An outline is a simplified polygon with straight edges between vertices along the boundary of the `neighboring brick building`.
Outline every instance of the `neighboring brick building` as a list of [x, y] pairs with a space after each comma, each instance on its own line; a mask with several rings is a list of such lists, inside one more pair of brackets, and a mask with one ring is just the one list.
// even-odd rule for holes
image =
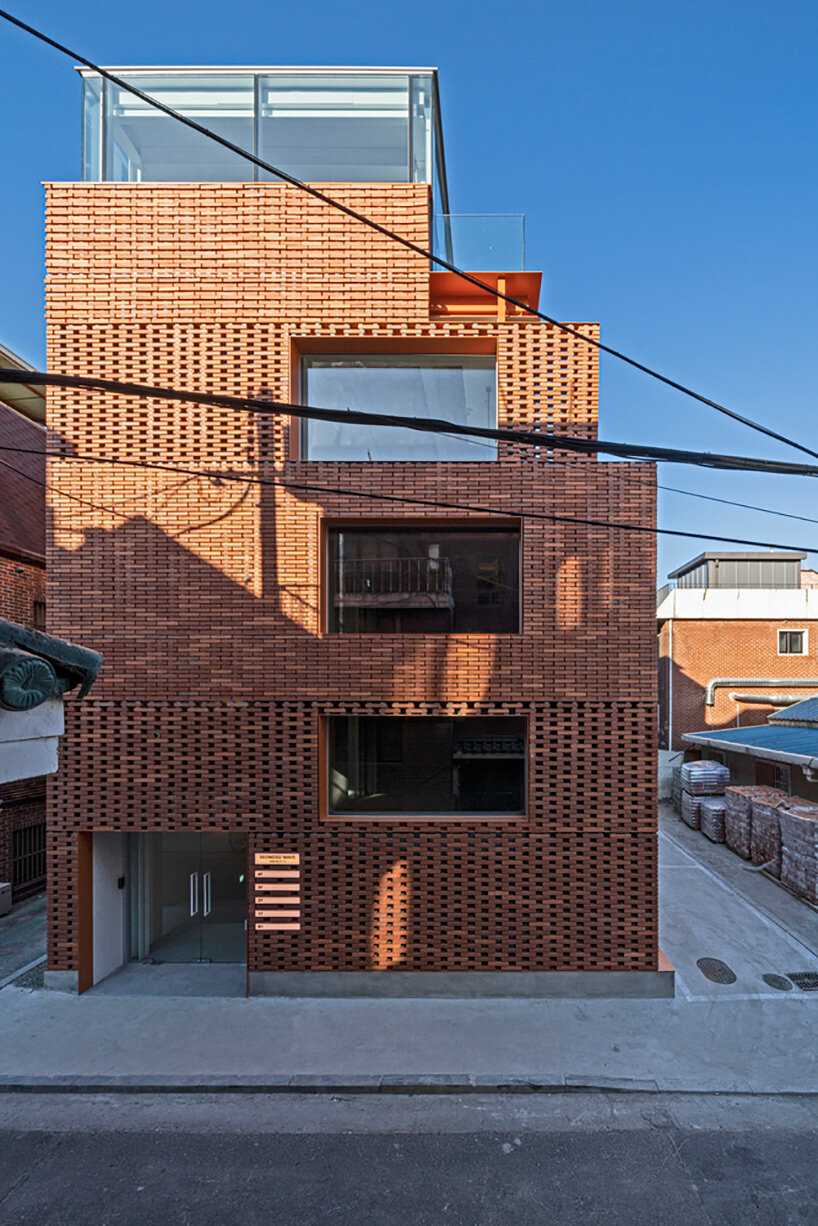
[[[0, 451], [0, 617], [38, 629], [45, 629], [46, 590], [45, 559], [45, 399], [42, 387], [0, 383], [0, 444], [21, 451]], [[0, 784], [0, 881], [12, 883], [14, 901], [19, 901], [45, 888], [45, 778], [35, 778]], [[0, 367], [28, 370], [30, 365], [0, 345]]]
[[[653, 468], [408, 432], [293, 424], [285, 418], [57, 390], [48, 394], [53, 450], [176, 465], [184, 472], [49, 459], [52, 484], [108, 511], [51, 496], [52, 629], [101, 650], [106, 662], [91, 698], [67, 706], [68, 728], [52, 804], [49, 983], [83, 989], [129, 959], [245, 961], [251, 992], [386, 991], [401, 981], [372, 971], [412, 972], [412, 990], [429, 990], [441, 972], [640, 972], [611, 990], [667, 991], [657, 946], [655, 807], [656, 681], [652, 623], [654, 544], [651, 535], [520, 516], [522, 511], [643, 525], [654, 522]], [[108, 85], [86, 73], [86, 179], [47, 187], [49, 368], [203, 390], [402, 412], [596, 437], [597, 352], [577, 339], [501, 304], [289, 185], [252, 181], [253, 169]], [[328, 193], [424, 246], [451, 238], [433, 71], [209, 72], [162, 71], [139, 76], [139, 84], [195, 115], [225, 110], [224, 128], [304, 179], [329, 182]], [[540, 275], [511, 269], [484, 276], [536, 302]], [[400, 496], [453, 505], [414, 507]]]
[[769, 714], [818, 690], [818, 588], [801, 583], [803, 553], [760, 552], [756, 553], [705, 553], [668, 576], [678, 586], [660, 589], [658, 601], [660, 692], [660, 748], [676, 753], [684, 749], [683, 734], [766, 723]]

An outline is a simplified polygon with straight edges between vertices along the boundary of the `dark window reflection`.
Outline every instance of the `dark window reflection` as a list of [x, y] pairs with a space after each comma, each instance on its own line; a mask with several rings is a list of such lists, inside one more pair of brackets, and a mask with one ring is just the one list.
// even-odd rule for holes
[[337, 633], [513, 633], [519, 631], [519, 562], [520, 534], [518, 529], [466, 529], [407, 528], [385, 529], [375, 528], [333, 530], [329, 535], [328, 582], [328, 630]]
[[384, 814], [423, 815], [468, 814], [521, 815], [525, 810], [526, 723], [522, 717], [484, 716], [443, 718], [362, 716], [329, 718], [329, 812], [337, 814]]

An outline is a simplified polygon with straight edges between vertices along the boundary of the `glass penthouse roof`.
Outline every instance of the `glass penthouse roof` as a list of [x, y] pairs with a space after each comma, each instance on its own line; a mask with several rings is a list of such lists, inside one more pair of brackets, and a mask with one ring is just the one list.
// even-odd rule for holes
[[[449, 212], [436, 70], [432, 68], [126, 68], [106, 70], [292, 175], [308, 182], [424, 182], [433, 185], [435, 213]], [[83, 80], [83, 179], [90, 181], [144, 182], [275, 181], [274, 177], [88, 69], [79, 69]]]

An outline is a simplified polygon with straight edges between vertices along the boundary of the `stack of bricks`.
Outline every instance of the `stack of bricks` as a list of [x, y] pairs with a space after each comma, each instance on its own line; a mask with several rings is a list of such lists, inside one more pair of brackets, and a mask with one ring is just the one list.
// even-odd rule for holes
[[[503, 445], [497, 463], [301, 463], [287, 418], [57, 389], [49, 394], [53, 528], [49, 549], [54, 632], [102, 650], [106, 663], [90, 697], [67, 705], [67, 731], [51, 800], [52, 874], [49, 966], [77, 967], [76, 833], [89, 828], [125, 831], [234, 829], [248, 832], [248, 856], [291, 850], [301, 866], [301, 921], [298, 931], [250, 931], [249, 969], [363, 971], [395, 964], [407, 970], [652, 970], [656, 968], [654, 539], [649, 533], [548, 519], [552, 515], [649, 527], [654, 523], [655, 469]], [[438, 319], [430, 316], [430, 268], [418, 257], [290, 188], [276, 185], [69, 184], [48, 187], [48, 338], [51, 370], [251, 396], [264, 387], [284, 402], [297, 398], [299, 355], [305, 352], [497, 353], [499, 424], [593, 438], [597, 429], [596, 351], [536, 319]], [[321, 613], [321, 531], [333, 519], [415, 523], [421, 515], [403, 496], [492, 509], [522, 523], [522, 622], [520, 634], [339, 636], [323, 633]], [[499, 822], [322, 822], [319, 817], [318, 722], [331, 713], [401, 715], [511, 714], [528, 717], [528, 807], [525, 817]], [[425, 185], [344, 185], [330, 193], [425, 246], [429, 240], [429, 197]], [[424, 522], [485, 523], [485, 512], [426, 507]], [[177, 466], [181, 473], [62, 459], [72, 453]], [[376, 898], [407, 911], [405, 939], [396, 943]]]

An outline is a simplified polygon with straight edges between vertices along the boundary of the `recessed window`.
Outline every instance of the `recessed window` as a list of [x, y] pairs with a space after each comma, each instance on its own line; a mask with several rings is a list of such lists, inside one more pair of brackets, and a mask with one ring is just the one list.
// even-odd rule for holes
[[328, 779], [327, 816], [355, 817], [522, 816], [525, 811], [526, 720], [521, 717], [499, 716], [432, 717], [422, 716], [335, 716], [327, 718]]
[[778, 654], [791, 654], [802, 655], [807, 653], [807, 630], [778, 630]]
[[438, 527], [395, 527], [391, 525], [330, 529], [327, 538], [327, 630], [331, 633], [357, 634], [364, 633], [516, 633], [520, 627], [519, 563], [520, 527], [488, 528], [453, 528], [442, 524]]
[[[468, 355], [406, 355], [307, 355], [302, 359], [301, 402], [318, 407], [415, 417], [425, 420], [440, 418], [464, 425], [497, 428], [495, 357]], [[497, 460], [497, 447], [495, 441], [390, 427], [377, 427], [311, 420], [302, 422], [301, 458], [318, 461], [472, 461]]]

